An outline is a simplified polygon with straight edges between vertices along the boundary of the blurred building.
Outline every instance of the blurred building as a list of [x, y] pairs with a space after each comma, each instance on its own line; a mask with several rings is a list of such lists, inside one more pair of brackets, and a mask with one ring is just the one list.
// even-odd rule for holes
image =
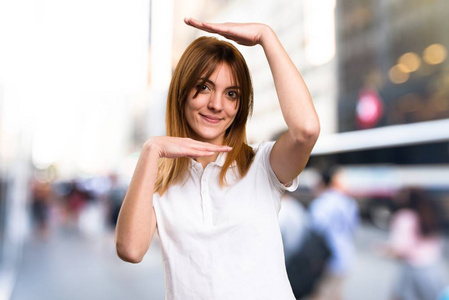
[[[449, 62], [447, 55], [449, 44], [449, 23], [446, 16], [449, 11], [449, 4], [443, 0], [421, 1], [370, 1], [341, 0], [337, 2], [336, 21], [338, 100], [338, 134], [330, 137], [323, 135], [315, 150], [316, 154], [339, 153], [337, 163], [372, 163], [429, 164], [449, 163], [448, 151], [449, 145]], [[353, 152], [346, 156], [344, 152]]]
[[[448, 2], [443, 0], [422, 1], [384, 0], [377, 1], [339, 0], [336, 11], [337, 21], [336, 31], [338, 52], [339, 119], [338, 123], [340, 132], [376, 127], [444, 119], [449, 117], [449, 60], [447, 56], [449, 37], [447, 33], [449, 26], [447, 15], [449, 8]], [[380, 102], [380, 108], [371, 115], [369, 110], [375, 110], [376, 101]], [[364, 95], [373, 100], [363, 101]]]
[[449, 47], [448, 22], [449, 2], [442, 0], [421, 1], [387, 0], [338, 0], [336, 8], [336, 26], [338, 101], [338, 133], [330, 135], [321, 135], [308, 165], [319, 168], [333, 163], [345, 166], [348, 184], [374, 222], [384, 226], [394, 206], [392, 200], [399, 189], [405, 186], [418, 186], [432, 191], [441, 202], [442, 209], [446, 209], [449, 221], [449, 102], [449, 66], [448, 51]]

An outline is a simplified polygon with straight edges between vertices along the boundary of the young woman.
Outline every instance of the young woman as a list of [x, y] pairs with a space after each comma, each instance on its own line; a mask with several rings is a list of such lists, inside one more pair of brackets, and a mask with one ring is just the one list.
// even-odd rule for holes
[[230, 43], [211, 37], [200, 37], [186, 49], [175, 70], [168, 93], [166, 122], [167, 136], [150, 138], [144, 145], [120, 213], [116, 230], [116, 246], [119, 257], [128, 262], [139, 263], [148, 249], [156, 228], [160, 237], [165, 271], [166, 299], [294, 299], [286, 273], [280, 232], [277, 217], [283, 191], [297, 189], [297, 177], [305, 166], [319, 133], [319, 121], [306, 85], [272, 29], [264, 24], [242, 24], [232, 23], [214, 24], [185, 19], [186, 24], [211, 33], [215, 33], [246, 46], [262, 45], [271, 69], [280, 105], [288, 130], [275, 142], [263, 143], [255, 150], [246, 144], [245, 126], [252, 109], [253, 94], [249, 70], [241, 53]]

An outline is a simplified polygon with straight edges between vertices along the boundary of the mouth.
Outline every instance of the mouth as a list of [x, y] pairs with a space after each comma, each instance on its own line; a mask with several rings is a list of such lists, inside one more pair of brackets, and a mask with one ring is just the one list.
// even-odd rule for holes
[[203, 118], [202, 119], [209, 123], [215, 124], [220, 122], [223, 119], [212, 115], [205, 115], [201, 114], [199, 115]]

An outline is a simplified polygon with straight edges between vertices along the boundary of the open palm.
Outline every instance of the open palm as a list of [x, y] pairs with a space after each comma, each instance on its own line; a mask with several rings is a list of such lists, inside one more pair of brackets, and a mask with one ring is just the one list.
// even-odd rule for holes
[[183, 21], [188, 25], [207, 32], [218, 34], [226, 38], [234, 41], [239, 44], [247, 46], [253, 46], [261, 43], [261, 39], [263, 31], [268, 27], [264, 24], [256, 23], [211, 23], [201, 22], [191, 18], [187, 18]]

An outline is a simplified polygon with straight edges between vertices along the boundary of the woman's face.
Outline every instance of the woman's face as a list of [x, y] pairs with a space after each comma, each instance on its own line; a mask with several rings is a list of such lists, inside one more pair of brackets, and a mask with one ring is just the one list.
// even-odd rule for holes
[[[238, 111], [240, 94], [240, 88], [236, 86], [232, 79], [232, 72], [229, 66], [225, 63], [219, 64], [206, 82], [203, 85], [204, 78], [199, 78], [197, 85], [189, 93], [185, 106], [185, 113], [187, 121], [193, 132], [192, 138], [197, 140], [219, 145], [223, 143], [224, 136], [227, 128], [232, 124]], [[193, 97], [199, 88], [199, 92], [195, 98]]]

